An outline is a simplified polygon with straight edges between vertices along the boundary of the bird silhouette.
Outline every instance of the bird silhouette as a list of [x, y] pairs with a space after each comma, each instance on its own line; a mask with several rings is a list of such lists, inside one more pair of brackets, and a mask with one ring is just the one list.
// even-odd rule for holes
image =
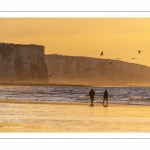
[[12, 59], [8, 59], [7, 62], [11, 60]]
[[140, 55], [141, 51], [141, 50], [139, 50], [138, 52]]
[[92, 69], [94, 68], [89, 68], [87, 69], [85, 70], [87, 71]]
[[82, 65], [77, 65], [78, 67], [82, 67]]
[[32, 69], [38, 69], [36, 67], [32, 66]]
[[39, 59], [43, 61], [45, 59], [41, 58]]
[[1, 57], [4, 58], [3, 54]]
[[26, 64], [31, 64], [29, 63], [23, 63]]
[[46, 77], [48, 78], [52, 76], [53, 75], [49, 75], [49, 76]]
[[17, 66], [13, 66], [16, 67], [21, 67], [23, 65], [19, 65]]
[[72, 57], [70, 57], [74, 60], [76, 58]]
[[103, 52], [103, 50], [100, 55], [100, 56], [104, 55]]
[[63, 73], [67, 73], [69, 72], [65, 72]]

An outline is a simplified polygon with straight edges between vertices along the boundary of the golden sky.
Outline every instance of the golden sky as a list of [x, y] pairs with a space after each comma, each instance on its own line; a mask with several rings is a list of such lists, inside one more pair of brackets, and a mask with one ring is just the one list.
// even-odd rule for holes
[[[30, 44], [45, 45], [45, 54], [50, 54], [57, 53], [65, 55], [94, 57], [97, 58], [114, 59], [118, 57], [127, 62], [131, 62], [145, 65], [150, 66], [150, 18], [0, 18], [0, 42], [20, 44]], [[103, 51], [105, 55], [100, 56], [101, 51]], [[141, 54], [138, 54], [138, 50], [142, 50]], [[135, 59], [129, 59], [134, 57]]]

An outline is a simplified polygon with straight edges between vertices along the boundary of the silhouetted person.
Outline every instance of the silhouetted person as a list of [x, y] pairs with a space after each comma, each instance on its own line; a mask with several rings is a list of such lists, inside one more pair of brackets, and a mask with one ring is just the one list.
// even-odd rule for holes
[[94, 97], [95, 93], [93, 89], [91, 89], [91, 92], [90, 90], [89, 94], [91, 101], [91, 106], [94, 106]]
[[106, 89], [103, 96], [104, 100], [103, 98], [103, 103], [102, 103], [103, 105], [106, 99], [107, 103], [108, 105], [108, 93]]

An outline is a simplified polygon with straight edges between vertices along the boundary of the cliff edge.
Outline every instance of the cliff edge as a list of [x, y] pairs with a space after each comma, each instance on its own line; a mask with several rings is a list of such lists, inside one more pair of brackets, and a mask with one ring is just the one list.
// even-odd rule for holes
[[44, 46], [37, 45], [33, 45], [31, 44], [27, 45], [8, 43], [0, 43], [0, 83], [43, 83], [47, 82], [47, 72], [48, 72], [45, 60], [44, 51]]
[[102, 86], [109, 85], [126, 85], [150, 85], [150, 67], [145, 66], [121, 61], [120, 60], [100, 59], [97, 58], [83, 57], [66, 56], [54, 54], [55, 55], [50, 54], [52, 55], [46, 55], [45, 58], [48, 70], [48, 74], [52, 76], [49, 77], [49, 83], [56, 84], [62, 84], [83, 85], [104, 85]]

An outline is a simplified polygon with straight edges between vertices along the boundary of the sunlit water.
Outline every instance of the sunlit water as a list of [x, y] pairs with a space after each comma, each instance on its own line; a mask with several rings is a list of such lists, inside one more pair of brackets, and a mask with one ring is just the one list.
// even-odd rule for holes
[[95, 98], [95, 103], [101, 103], [103, 100], [103, 94], [105, 89], [107, 89], [109, 96], [109, 103], [112, 104], [129, 104], [146, 105], [150, 105], [150, 87], [98, 87], [78, 86], [0, 86], [0, 98], [7, 99], [33, 100], [44, 101], [44, 100], [49, 101], [53, 101], [72, 102], [76, 102], [85, 103], [90, 102], [89, 96], [88, 94], [92, 87], [96, 93]]
[[108, 107], [104, 107], [98, 104], [93, 107], [86, 105], [72, 105], [40, 104], [18, 104], [4, 103], [0, 103], [0, 131], [9, 132], [67, 132], [150, 132], [150, 110], [149, 106], [131, 105], [112, 105]]
[[66, 105], [63, 103], [60, 105], [43, 103], [45, 104], [19, 103], [0, 103], [0, 131], [9, 132], [71, 132], [150, 132], [150, 126], [149, 128], [150, 120], [150, 115], [149, 106], [139, 106], [142, 105], [150, 105], [150, 87], [103, 87], [69, 86], [0, 86], [0, 98], [5, 99], [27, 100], [49, 101], [83, 103], [90, 103], [89, 95], [88, 94], [92, 87], [96, 91], [95, 102], [97, 103], [101, 103], [103, 99], [103, 94], [105, 89], [107, 89], [109, 94], [109, 103], [118, 104], [130, 104], [128, 105], [109, 105], [108, 107], [104, 107], [100, 104], [97, 104], [93, 107], [89, 106], [89, 104], [81, 105]]

